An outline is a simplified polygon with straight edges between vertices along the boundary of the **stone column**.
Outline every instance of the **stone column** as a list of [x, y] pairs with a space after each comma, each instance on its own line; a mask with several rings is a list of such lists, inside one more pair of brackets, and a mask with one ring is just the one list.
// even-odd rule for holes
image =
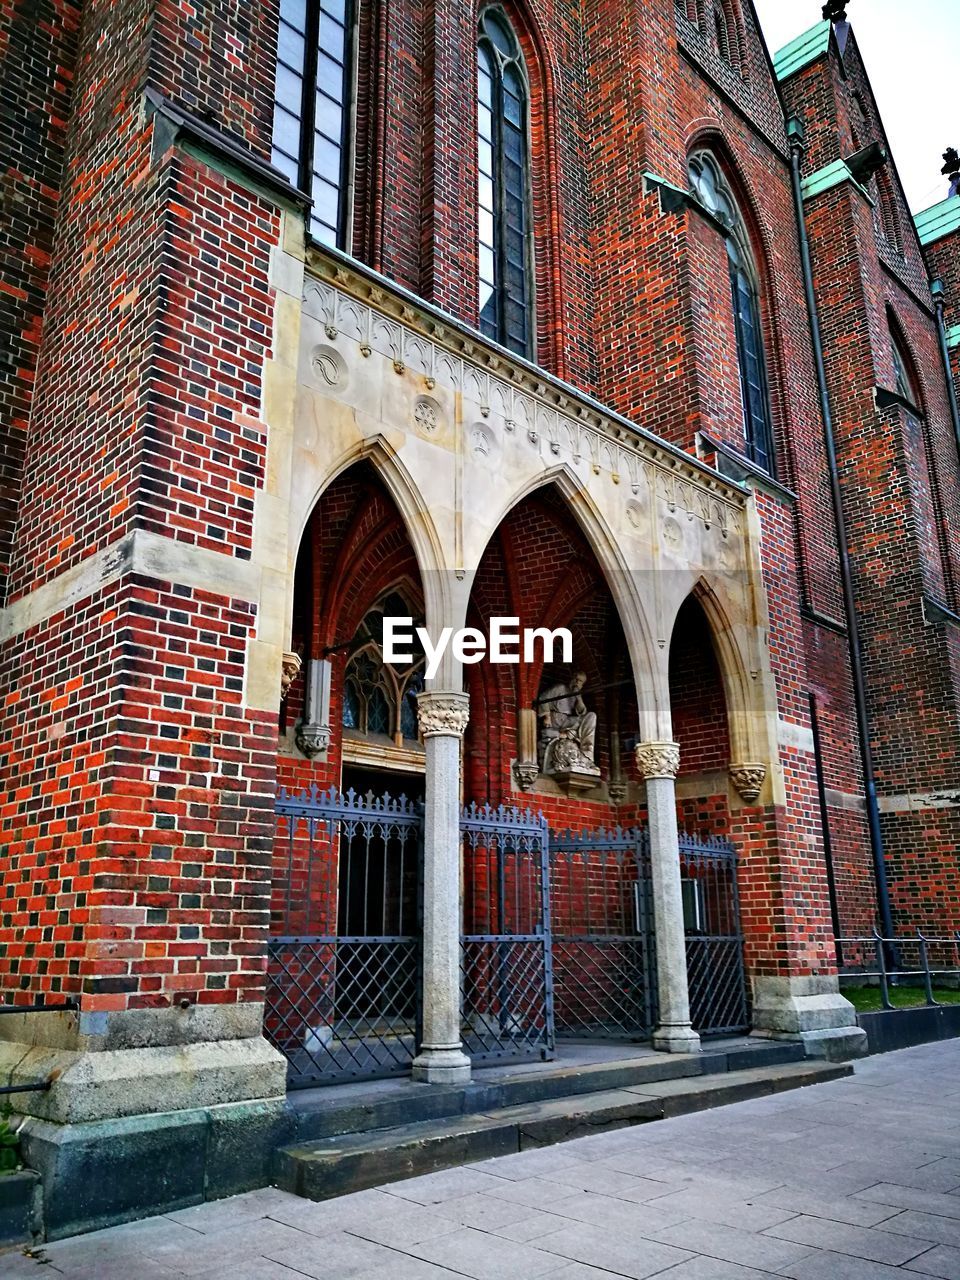
[[418, 716], [426, 752], [426, 773], [423, 892], [423, 1043], [413, 1066], [413, 1079], [423, 1082], [446, 1084], [464, 1082], [470, 1079], [471, 1062], [462, 1049], [460, 1034], [460, 746], [469, 715], [469, 697], [462, 693], [426, 692], [418, 696]]
[[648, 742], [636, 745], [636, 757], [639, 769], [646, 782], [658, 984], [659, 1016], [653, 1039], [655, 1049], [673, 1053], [690, 1053], [700, 1050], [700, 1039], [692, 1027], [690, 1018], [676, 803], [675, 779], [679, 766], [679, 745], [673, 742]]

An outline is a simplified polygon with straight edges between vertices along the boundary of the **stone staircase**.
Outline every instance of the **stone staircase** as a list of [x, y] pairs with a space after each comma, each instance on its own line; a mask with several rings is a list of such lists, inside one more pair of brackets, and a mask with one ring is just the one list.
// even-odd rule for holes
[[477, 1079], [465, 1086], [427, 1086], [404, 1081], [312, 1091], [295, 1098], [297, 1138], [276, 1153], [274, 1181], [279, 1187], [317, 1201], [454, 1166], [811, 1085], [852, 1074], [851, 1065], [804, 1059], [802, 1045], [753, 1042], [750, 1046], [707, 1050], [697, 1055], [656, 1055], [570, 1067], [545, 1065], [535, 1071], [502, 1069], [489, 1079]]

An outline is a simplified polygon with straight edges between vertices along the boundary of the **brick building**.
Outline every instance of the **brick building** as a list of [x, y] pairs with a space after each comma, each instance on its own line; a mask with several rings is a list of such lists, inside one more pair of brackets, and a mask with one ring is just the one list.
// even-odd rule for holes
[[[479, 1060], [552, 1050], [555, 1034], [648, 1037], [664, 1052], [697, 1052], [701, 1036], [727, 1029], [801, 1040], [811, 1054], [856, 1053], [862, 1039], [836, 978], [865, 934], [960, 930], [960, 420], [960, 164], [947, 153], [944, 202], [912, 219], [842, 4], [771, 60], [749, 0], [502, 0], [268, 0], [257, 6], [214, 0], [2, 0], [0, 34], [9, 85], [3, 163], [0, 574], [2, 972], [7, 1001], [46, 1009], [0, 1018], [0, 1062], [10, 1083], [53, 1082], [19, 1098], [26, 1155], [43, 1171], [52, 1231], [130, 1216], [129, 1192], [76, 1206], [77, 1182], [122, 1167], [145, 1210], [176, 1198], [138, 1173], [180, 1153], [211, 1197], [269, 1177], [251, 1152], [282, 1118], [286, 1085], [398, 1072], [432, 1083], [461, 1083]], [[405, 615], [438, 633], [509, 616], [528, 628], [570, 629], [574, 653], [502, 665], [384, 661], [383, 619]]]

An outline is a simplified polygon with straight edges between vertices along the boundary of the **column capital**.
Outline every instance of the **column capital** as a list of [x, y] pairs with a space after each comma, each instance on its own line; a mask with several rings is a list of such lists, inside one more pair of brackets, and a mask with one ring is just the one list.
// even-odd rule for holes
[[419, 728], [424, 738], [437, 736], [462, 737], [469, 721], [469, 695], [465, 693], [450, 693], [428, 691], [418, 695], [417, 699]]
[[663, 778], [676, 778], [680, 763], [680, 747], [678, 743], [667, 741], [638, 743], [635, 748], [635, 757], [639, 769], [644, 779]]

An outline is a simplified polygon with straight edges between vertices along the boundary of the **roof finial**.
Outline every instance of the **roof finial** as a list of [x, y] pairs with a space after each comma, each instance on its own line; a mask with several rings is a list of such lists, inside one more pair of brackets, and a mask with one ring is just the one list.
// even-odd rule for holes
[[948, 179], [950, 183], [949, 197], [960, 194], [960, 155], [956, 148], [950, 147], [943, 154], [944, 165], [941, 171]]
[[822, 13], [824, 19], [836, 23], [845, 22], [847, 18], [846, 12], [848, 0], [828, 0], [823, 4]]

